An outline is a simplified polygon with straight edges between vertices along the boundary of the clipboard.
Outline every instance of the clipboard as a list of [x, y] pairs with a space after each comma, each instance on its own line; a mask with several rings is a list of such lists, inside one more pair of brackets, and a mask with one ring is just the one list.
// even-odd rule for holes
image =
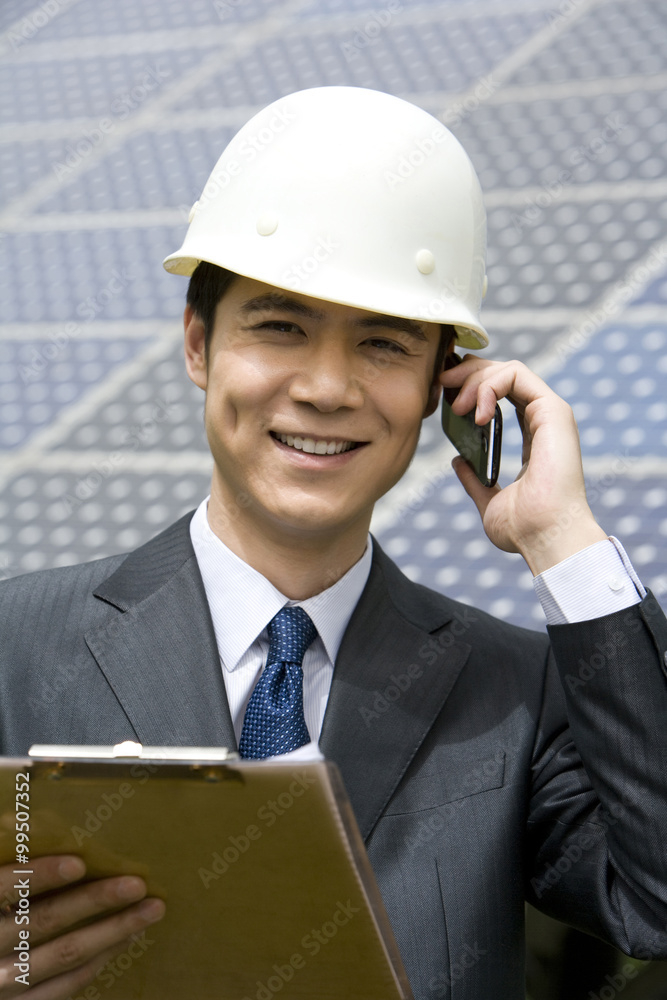
[[70, 852], [84, 858], [89, 879], [119, 874], [139, 874], [148, 883], [148, 893], [166, 901], [166, 917], [143, 934], [126, 953], [106, 965], [94, 982], [100, 996], [112, 1000], [290, 1000], [414, 1000], [395, 940], [339, 771], [330, 761], [247, 761], [218, 748], [143, 748], [137, 743], [116, 747], [31, 747], [29, 759], [0, 759], [0, 862], [30, 869], [18, 860], [14, 812], [27, 805], [24, 797], [14, 805], [16, 776], [28, 774], [29, 812], [29, 857]]

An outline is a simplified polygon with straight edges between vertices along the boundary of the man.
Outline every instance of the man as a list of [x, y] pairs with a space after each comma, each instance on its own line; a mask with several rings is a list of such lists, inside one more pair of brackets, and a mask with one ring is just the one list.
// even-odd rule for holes
[[[484, 287], [484, 217], [477, 180], [465, 153], [439, 122], [403, 101], [364, 89], [326, 88], [288, 96], [251, 119], [222, 155], [194, 211], [183, 248], [164, 263], [171, 270], [192, 275], [184, 321], [187, 374], [206, 392], [205, 421], [214, 463], [210, 500], [131, 555], [12, 581], [4, 586], [1, 714], [4, 753], [25, 753], [30, 743], [116, 743], [129, 738], [148, 744], [240, 746], [243, 756], [260, 757], [314, 741], [340, 766], [416, 997], [523, 997], [523, 900], [646, 958], [667, 955], [667, 860], [663, 846], [667, 623], [653, 599], [644, 592], [619, 544], [608, 540], [586, 504], [576, 426], [570, 408], [520, 363], [489, 363], [472, 356], [443, 373], [443, 360], [456, 346], [484, 346], [487, 337], [478, 315]], [[374, 503], [404, 474], [416, 447], [421, 421], [437, 407], [442, 385], [459, 392], [453, 409], [486, 423], [502, 397], [514, 403], [524, 434], [524, 466], [518, 480], [502, 489], [483, 487], [460, 458], [454, 465], [496, 546], [524, 555], [547, 613], [552, 640], [505, 624], [407, 581], [367, 534]], [[132, 934], [163, 915], [162, 901], [144, 899], [145, 885], [135, 877], [62, 888], [85, 874], [79, 859], [36, 859], [34, 885], [53, 896], [34, 900], [33, 996], [57, 1000], [77, 993]], [[275, 623], [302, 636], [305, 652], [274, 657]], [[0, 963], [0, 996], [12, 996], [11, 956]], [[384, 715], [373, 710], [378, 691], [399, 691]], [[12, 955], [12, 927], [0, 925], [1, 953]], [[11, 909], [13, 876], [3, 871], [0, 886]], [[73, 662], [65, 684], [48, 685]]]

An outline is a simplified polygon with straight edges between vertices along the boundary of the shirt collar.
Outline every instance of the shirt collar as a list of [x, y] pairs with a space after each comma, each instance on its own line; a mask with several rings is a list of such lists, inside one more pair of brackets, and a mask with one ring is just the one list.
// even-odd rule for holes
[[287, 604], [299, 604], [311, 616], [330, 661], [334, 664], [346, 628], [367, 581], [372, 561], [372, 540], [370, 535], [363, 555], [337, 582], [320, 593], [304, 601], [291, 601], [269, 582], [264, 576], [235, 554], [214, 533], [207, 521], [208, 497], [197, 508], [190, 525], [190, 533], [211, 613], [219, 652], [225, 668], [232, 671], [252, 644], [265, 630], [270, 620]]

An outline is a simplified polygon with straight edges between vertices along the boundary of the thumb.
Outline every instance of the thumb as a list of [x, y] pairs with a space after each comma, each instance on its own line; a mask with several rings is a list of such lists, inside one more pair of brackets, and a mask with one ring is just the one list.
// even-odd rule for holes
[[486, 487], [480, 482], [470, 464], [461, 456], [456, 456], [452, 461], [452, 467], [464, 489], [474, 502], [483, 521], [489, 503], [500, 490], [500, 486]]

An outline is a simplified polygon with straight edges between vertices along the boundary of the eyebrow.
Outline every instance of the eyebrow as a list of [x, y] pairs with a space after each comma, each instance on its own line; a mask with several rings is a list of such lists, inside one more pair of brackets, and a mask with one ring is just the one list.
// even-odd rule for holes
[[[268, 311], [277, 309], [303, 316], [320, 322], [326, 318], [326, 313], [301, 301], [279, 293], [270, 293], [254, 297], [241, 304], [241, 312], [246, 316], [253, 312], [260, 311]], [[428, 341], [423, 328], [418, 322], [405, 318], [373, 313], [353, 322], [363, 328], [386, 328], [404, 332], [415, 339], [421, 341]]]
[[325, 319], [325, 313], [300, 301], [278, 293], [268, 293], [253, 298], [241, 304], [241, 312], [245, 315], [258, 311], [267, 311], [278, 309], [304, 316], [316, 320], [321, 320]]
[[407, 333], [410, 336], [421, 341], [428, 341], [422, 326], [418, 323], [409, 319], [381, 314], [372, 314], [358, 322], [358, 325], [367, 328], [379, 327], [391, 329]]

